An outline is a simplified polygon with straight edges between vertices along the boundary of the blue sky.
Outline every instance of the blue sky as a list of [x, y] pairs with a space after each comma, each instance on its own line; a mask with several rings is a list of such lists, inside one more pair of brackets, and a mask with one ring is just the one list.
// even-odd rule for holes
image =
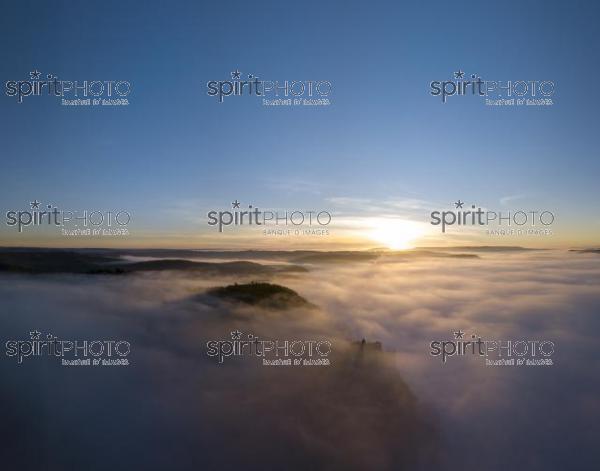
[[[224, 4], [201, 2], [129, 2], [82, 3], [78, 2], [12, 2], [0, 19], [2, 81], [25, 80], [34, 68], [70, 80], [129, 80], [133, 86], [129, 107], [93, 109], [60, 107], [53, 97], [27, 97], [22, 104], [2, 93], [0, 123], [3, 130], [2, 171], [0, 178], [3, 211], [22, 208], [33, 198], [72, 208], [120, 206], [132, 211], [142, 232], [162, 232], [167, 220], [170, 230], [205, 231], [205, 226], [190, 227], [183, 219], [174, 217], [173, 208], [186, 208], [193, 215], [238, 199], [269, 207], [333, 207], [332, 197], [390, 201], [412, 198], [446, 206], [457, 198], [494, 208], [505, 197], [519, 195], [531, 206], [550, 208], [580, 233], [597, 233], [599, 199], [596, 103], [600, 95], [594, 79], [598, 74], [598, 6], [592, 2], [431, 2], [408, 6], [397, 2], [262, 2], [258, 4], [231, 1]], [[333, 85], [332, 106], [297, 109], [263, 107], [252, 97], [234, 97], [221, 104], [206, 94], [206, 81], [227, 79], [234, 69], [275, 80], [329, 80]], [[451, 97], [446, 105], [428, 93], [431, 80], [448, 80], [458, 68], [488, 80], [553, 80], [557, 87], [552, 107], [502, 108], [484, 106], [477, 97]]]

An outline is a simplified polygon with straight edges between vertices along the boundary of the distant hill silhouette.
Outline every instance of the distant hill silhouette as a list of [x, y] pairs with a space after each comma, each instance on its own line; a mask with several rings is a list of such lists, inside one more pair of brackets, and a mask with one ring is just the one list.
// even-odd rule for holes
[[572, 249], [568, 250], [571, 252], [582, 253], [591, 253], [600, 254], [600, 248], [588, 248], [584, 249]]
[[127, 262], [119, 258], [85, 252], [53, 250], [8, 250], [0, 252], [0, 271], [38, 274], [49, 273], [98, 274], [109, 274], [118, 275], [146, 271], [161, 271], [176, 270], [213, 275], [268, 275], [284, 272], [303, 272], [307, 270], [301, 266], [285, 265], [268, 266], [246, 261], [224, 262], [220, 263], [212, 262], [197, 262], [177, 259], [157, 260], [138, 262]]
[[68, 251], [45, 251], [14, 251], [0, 252], [0, 271], [32, 273], [93, 273], [110, 263], [117, 261], [119, 259], [103, 256], [82, 254]]

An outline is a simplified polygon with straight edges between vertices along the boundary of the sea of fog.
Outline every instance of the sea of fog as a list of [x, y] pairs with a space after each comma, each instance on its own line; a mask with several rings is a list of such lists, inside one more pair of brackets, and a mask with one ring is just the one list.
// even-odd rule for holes
[[[312, 264], [306, 273], [276, 275], [271, 281], [291, 288], [317, 307], [277, 311], [212, 301], [204, 294], [208, 288], [253, 280], [239, 277], [208, 278], [182, 272], [140, 273], [125, 275], [0, 275], [2, 357], [0, 365], [1, 460], [13, 470], [18, 462], [47, 463], [39, 469], [227, 469], [235, 466], [244, 469], [439, 469], [594, 469], [600, 459], [595, 442], [600, 434], [600, 366], [597, 337], [600, 330], [600, 255], [592, 253], [534, 251], [514, 253], [481, 253], [479, 258], [437, 258], [383, 259], [373, 262]], [[262, 366], [256, 357], [228, 358], [222, 365], [207, 355], [207, 341], [226, 338], [234, 330], [270, 338], [329, 338], [338, 354], [329, 367], [314, 367], [309, 371]], [[93, 368], [61, 366], [55, 357], [25, 358], [22, 364], [5, 354], [5, 341], [28, 338], [34, 330], [67, 339], [126, 339], [131, 343], [130, 366]], [[432, 341], [454, 339], [456, 331], [488, 339], [553, 341], [552, 366], [487, 366], [480, 356], [452, 356], [445, 362], [430, 354]], [[378, 360], [355, 368], [352, 342], [364, 339], [384, 345]]]

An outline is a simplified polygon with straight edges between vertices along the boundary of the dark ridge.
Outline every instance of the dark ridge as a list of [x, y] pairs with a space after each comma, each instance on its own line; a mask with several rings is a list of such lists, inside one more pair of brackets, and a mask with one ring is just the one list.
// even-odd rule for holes
[[584, 249], [572, 249], [568, 250], [571, 252], [580, 253], [591, 253], [600, 254], [600, 248], [588, 248]]
[[94, 273], [104, 269], [113, 270], [107, 264], [113, 263], [119, 259], [95, 255], [89, 255], [67, 251], [61, 251], [57, 250], [47, 251], [12, 251], [0, 252], [0, 271], [31, 273]]
[[546, 250], [548, 249], [533, 248], [529, 248], [517, 246], [453, 246], [449, 247], [419, 247], [415, 248], [416, 252], [421, 250], [426, 251], [470, 251], [493, 252], [523, 251], [533, 251]]
[[412, 250], [397, 252], [392, 252], [386, 255], [395, 258], [416, 258], [423, 257], [446, 258], [480, 258], [479, 255], [472, 253], [448, 253], [439, 251], [435, 251], [422, 249], [416, 249]]
[[294, 256], [290, 259], [295, 263], [328, 263], [351, 262], [367, 262], [375, 260], [380, 257], [380, 253], [351, 251], [334, 251], [332, 252], [314, 252], [297, 256]]
[[38, 274], [49, 273], [96, 274], [123, 274], [146, 271], [162, 271], [175, 270], [199, 273], [221, 275], [269, 275], [278, 273], [297, 272], [306, 272], [305, 268], [297, 266], [267, 266], [252, 262], [242, 261], [220, 263], [206, 262], [194, 262], [186, 260], [159, 260], [128, 263], [119, 258], [89, 253], [55, 250], [39, 250], [29, 251], [21, 249], [4, 251], [0, 252], [0, 271]]
[[[293, 251], [277, 250], [204, 250], [178, 249], [105, 249], [97, 248], [75, 249], [67, 249], [61, 251], [97, 257], [119, 258], [125, 256], [150, 257], [161, 259], [195, 259], [251, 261], [282, 261], [292, 263], [336, 263], [369, 262], [377, 259], [382, 256], [411, 257], [421, 256], [438, 257], [476, 257], [476, 254], [456, 254], [457, 251], [470, 252], [495, 252], [541, 250], [506, 246], [467, 246], [463, 247], [426, 247], [400, 251], [379, 248], [361, 251], [360, 250], [334, 251], [300, 250]], [[11, 253], [51, 253], [61, 249], [31, 248], [0, 248], [0, 252]], [[284, 271], [302, 271], [298, 267]]]
[[303, 272], [308, 271], [302, 267], [291, 267], [283, 266], [279, 267], [267, 266], [252, 262], [243, 261], [216, 263], [208, 262], [197, 262], [173, 259], [174, 260], [160, 260], [137, 262], [122, 265], [121, 268], [126, 272], [149, 271], [158, 271], [177, 270], [208, 273], [212, 273], [221, 275], [234, 274], [238, 275], [273, 274], [279, 272]]

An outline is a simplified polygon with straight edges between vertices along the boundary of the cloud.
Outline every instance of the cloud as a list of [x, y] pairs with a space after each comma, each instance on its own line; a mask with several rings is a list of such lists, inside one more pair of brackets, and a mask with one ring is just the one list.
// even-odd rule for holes
[[328, 198], [326, 200], [339, 209], [340, 213], [351, 215], [372, 214], [383, 215], [393, 215], [401, 217], [417, 216], [420, 220], [423, 219], [423, 215], [434, 209], [434, 205], [424, 200], [413, 198], [391, 198], [387, 200], [337, 196]]
[[505, 196], [500, 198], [500, 204], [504, 206], [506, 206], [516, 201], [521, 200], [527, 198], [527, 195], [519, 194], [515, 195], [513, 195]]

